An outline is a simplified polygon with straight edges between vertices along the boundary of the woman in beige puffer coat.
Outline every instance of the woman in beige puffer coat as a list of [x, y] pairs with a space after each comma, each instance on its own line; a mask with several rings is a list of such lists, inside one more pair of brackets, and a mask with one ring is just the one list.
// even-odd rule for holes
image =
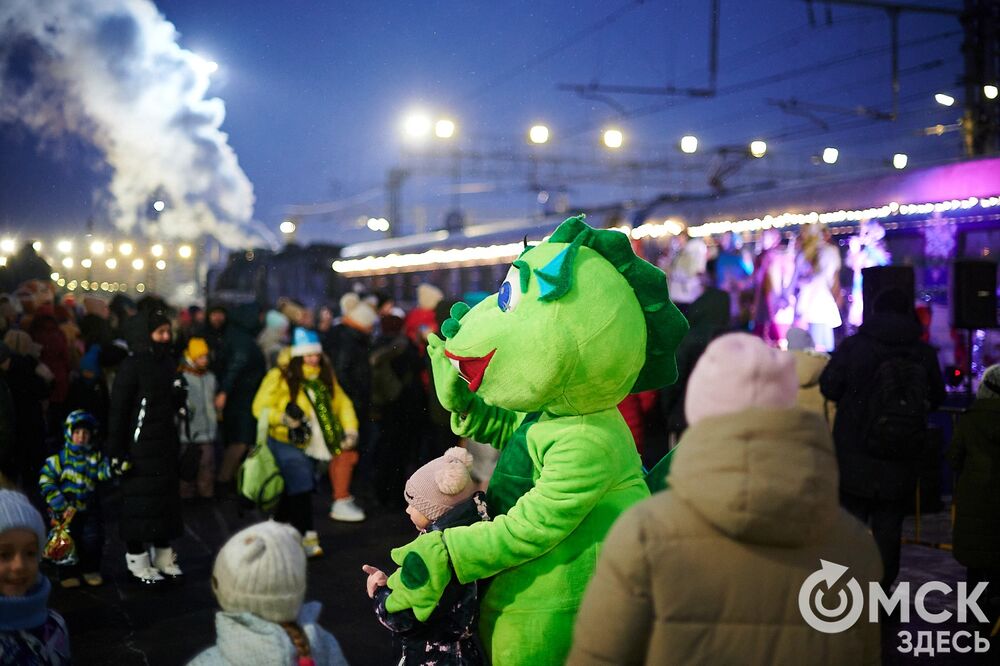
[[880, 661], [879, 626], [867, 622], [867, 607], [858, 622], [842, 633], [822, 633], [808, 626], [799, 610], [798, 593], [809, 575], [821, 568], [821, 560], [843, 565], [865, 590], [883, 575], [876, 545], [863, 526], [839, 507], [837, 467], [831, 437], [821, 417], [795, 406], [798, 384], [791, 356], [771, 349], [755, 337], [734, 333], [713, 341], [691, 375], [685, 408], [691, 426], [679, 443], [668, 478], [670, 489], [656, 494], [627, 511], [611, 529], [578, 617], [569, 664], [874, 664]]

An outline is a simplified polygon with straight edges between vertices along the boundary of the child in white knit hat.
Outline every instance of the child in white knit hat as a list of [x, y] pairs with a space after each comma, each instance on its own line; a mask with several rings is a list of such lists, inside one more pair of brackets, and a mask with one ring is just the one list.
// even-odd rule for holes
[[70, 663], [69, 639], [65, 623], [61, 616], [47, 607], [51, 585], [47, 578], [39, 573], [40, 557], [47, 537], [42, 517], [23, 494], [9, 490], [0, 490], [0, 661], [4, 664], [38, 664], [44, 666], [57, 666]]
[[335, 637], [317, 624], [321, 606], [316, 602], [304, 603], [306, 588], [306, 557], [301, 545], [301, 535], [289, 524], [267, 521], [243, 529], [230, 538], [217, 555], [212, 573], [212, 589], [223, 611], [216, 614], [217, 641], [215, 646], [203, 651], [190, 662], [190, 666], [227, 665], [346, 666], [347, 662]]
[[[361, 568], [368, 574], [367, 589], [379, 621], [402, 640], [403, 657], [399, 664], [418, 664], [437, 663], [477, 665], [485, 662], [474, 630], [478, 619], [478, 590], [476, 582], [461, 585], [455, 578], [448, 584], [436, 609], [425, 622], [418, 621], [410, 609], [393, 614], [386, 610], [385, 603], [390, 593], [386, 574], [377, 568], [366, 564]], [[429, 462], [415, 472], [406, 483], [404, 495], [408, 505], [407, 512], [418, 531], [424, 532], [471, 524], [489, 519], [484, 496], [470, 475], [473, 463], [472, 454], [460, 447], [452, 447], [442, 456]]]

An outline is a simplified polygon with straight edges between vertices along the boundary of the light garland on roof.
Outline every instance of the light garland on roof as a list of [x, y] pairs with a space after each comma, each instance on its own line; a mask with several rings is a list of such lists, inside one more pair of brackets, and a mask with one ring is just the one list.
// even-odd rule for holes
[[882, 219], [897, 216], [938, 213], [956, 210], [968, 210], [978, 206], [982, 208], [990, 208], [1000, 205], [1000, 196], [993, 196], [983, 199], [973, 197], [928, 203], [908, 204], [899, 204], [895, 201], [879, 207], [852, 210], [842, 210], [820, 213], [816, 212], [802, 213], [786, 212], [775, 216], [767, 215], [763, 217], [733, 221], [729, 220], [708, 223], [688, 228], [688, 234], [692, 237], [701, 237], [729, 232], [737, 233], [759, 231], [765, 229], [820, 223], [825, 224], [872, 219]]

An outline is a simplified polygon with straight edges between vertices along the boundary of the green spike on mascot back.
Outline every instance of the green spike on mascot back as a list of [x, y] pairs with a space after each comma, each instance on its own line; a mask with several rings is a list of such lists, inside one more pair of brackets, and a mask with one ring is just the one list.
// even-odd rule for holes
[[424, 534], [391, 554], [401, 568], [390, 577], [389, 611], [412, 608], [418, 619], [426, 620], [453, 574], [463, 583], [493, 577], [481, 601], [480, 634], [494, 664], [562, 664], [570, 648], [574, 620], [583, 594], [594, 569], [600, 545], [618, 515], [649, 494], [631, 435], [615, 406], [630, 392], [662, 387], [676, 379], [675, 348], [687, 330], [687, 322], [670, 301], [663, 272], [635, 256], [627, 236], [617, 231], [591, 229], [580, 216], [564, 221], [548, 241], [526, 250], [513, 264], [498, 293], [471, 309], [459, 302], [441, 328], [448, 341], [432, 337], [430, 345], [435, 387], [443, 405], [451, 411], [454, 433], [491, 444], [502, 451], [487, 493], [493, 521]]

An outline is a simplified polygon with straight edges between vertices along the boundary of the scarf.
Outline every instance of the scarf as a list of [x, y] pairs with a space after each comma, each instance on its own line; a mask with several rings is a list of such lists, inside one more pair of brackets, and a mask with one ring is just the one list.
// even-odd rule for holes
[[45, 623], [48, 617], [47, 601], [51, 590], [51, 584], [46, 576], [39, 574], [39, 582], [34, 586], [22, 597], [0, 597], [0, 631], [17, 631], [35, 628]]
[[341, 452], [340, 444], [343, 434], [343, 429], [332, 409], [332, 395], [328, 387], [316, 377], [311, 379], [307, 376], [303, 383], [303, 387], [312, 404], [325, 443], [332, 455], [337, 455]]

